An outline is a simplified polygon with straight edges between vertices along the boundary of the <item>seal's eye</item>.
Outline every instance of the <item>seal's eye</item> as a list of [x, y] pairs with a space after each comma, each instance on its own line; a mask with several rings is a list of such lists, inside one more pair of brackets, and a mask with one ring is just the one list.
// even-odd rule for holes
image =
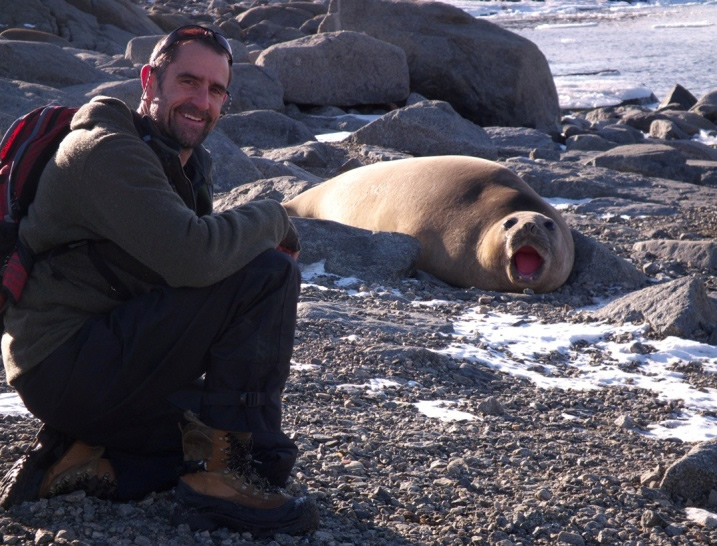
[[549, 220], [544, 223], [545, 228], [550, 231], [554, 231], [556, 229], [556, 225], [555, 224], [552, 220]]
[[510, 218], [504, 222], [503, 227], [507, 230], [514, 226], [519, 221], [515, 218]]

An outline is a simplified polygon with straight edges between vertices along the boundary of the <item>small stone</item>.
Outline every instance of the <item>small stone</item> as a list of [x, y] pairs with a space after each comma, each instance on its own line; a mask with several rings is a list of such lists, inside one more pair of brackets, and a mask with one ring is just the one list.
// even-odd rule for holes
[[667, 535], [673, 537], [678, 536], [684, 533], [684, 529], [683, 528], [676, 525], [670, 524], [665, 527], [665, 531]]
[[620, 415], [614, 422], [619, 428], [628, 429], [632, 429], [637, 427], [637, 424], [633, 418], [628, 415]]
[[34, 540], [34, 544], [37, 545], [48, 544], [54, 541], [54, 534], [50, 531], [46, 529], [38, 529], [35, 534]]
[[585, 542], [583, 538], [579, 534], [565, 531], [561, 531], [558, 536], [558, 543], [568, 544], [578, 546], [584, 546]]
[[536, 499], [543, 501], [548, 501], [552, 499], [552, 493], [549, 489], [545, 488], [543, 488], [536, 492]]
[[652, 510], [645, 510], [641, 517], [641, 524], [644, 529], [649, 529], [655, 527], [663, 527], [666, 523], [664, 519], [656, 512]]
[[479, 403], [478, 407], [478, 411], [486, 415], [491, 415], [496, 416], [503, 415], [505, 412], [504, 408], [500, 402], [494, 397], [489, 397]]

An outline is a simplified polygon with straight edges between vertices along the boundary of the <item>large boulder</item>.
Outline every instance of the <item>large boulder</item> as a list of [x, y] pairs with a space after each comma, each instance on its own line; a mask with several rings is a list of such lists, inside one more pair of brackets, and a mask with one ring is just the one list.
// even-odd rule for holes
[[661, 239], [636, 242], [633, 246], [633, 251], [639, 257], [646, 259], [650, 257], [666, 260], [675, 260], [684, 263], [691, 267], [696, 267], [706, 271], [711, 270], [717, 271], [717, 242], [712, 240], [696, 241], [670, 240]]
[[235, 18], [242, 28], [248, 28], [263, 21], [267, 21], [281, 26], [299, 29], [309, 20], [321, 13], [325, 13], [326, 9], [323, 5], [309, 2], [292, 2], [288, 4], [281, 4], [258, 6], [253, 7], [242, 13]]
[[23, 115], [35, 108], [54, 102], [59, 104], [79, 106], [84, 103], [86, 99], [76, 104], [71, 102], [71, 98], [65, 90], [60, 90], [49, 86], [24, 82], [17, 80], [7, 79], [0, 77], [0, 95], [2, 98], [2, 112], [14, 120], [14, 119]]
[[453, 154], [480, 157], [487, 159], [497, 159], [497, 153], [486, 131], [479, 126], [459, 116], [448, 103], [440, 101], [424, 101], [389, 112], [355, 132], [348, 138], [349, 142], [356, 144], [367, 144], [396, 150], [416, 156], [448, 155]]
[[327, 17], [319, 28], [320, 32], [351, 30], [364, 33], [402, 48], [407, 56], [412, 90], [430, 99], [447, 101], [464, 117], [482, 126], [524, 126], [557, 133], [560, 110], [556, 88], [546, 59], [534, 43], [494, 24], [471, 16], [458, 8], [437, 2], [417, 2], [409, 0], [331, 0]]
[[701, 97], [697, 102], [689, 111], [704, 117], [713, 122], [717, 123], [717, 90], [714, 90]]
[[345, 277], [356, 277], [367, 282], [379, 283], [413, 276], [420, 251], [420, 243], [413, 237], [400, 233], [365, 230], [326, 220], [301, 218], [293, 218], [302, 242], [302, 250], [299, 260], [304, 267], [321, 261], [326, 272]]
[[273, 148], [284, 147], [316, 140], [312, 132], [303, 124], [278, 112], [267, 110], [259, 110], [227, 115], [218, 120], [217, 128], [221, 130], [236, 144], [240, 147], [252, 146], [259, 148]]
[[696, 445], [684, 456], [673, 464], [667, 469], [659, 486], [672, 496], [689, 503], [703, 506], [707, 504], [712, 491], [717, 489], [717, 440], [710, 440]]
[[36, 42], [0, 40], [0, 77], [27, 82], [41, 84], [59, 88], [86, 83], [107, 81], [113, 79], [104, 72], [96, 69], [89, 64], [77, 58], [70, 52], [53, 44]]
[[694, 277], [686, 277], [643, 289], [625, 296], [605, 306], [594, 313], [595, 318], [614, 321], [629, 322], [646, 321], [659, 336], [673, 336], [701, 341], [707, 341], [713, 344], [717, 343], [717, 301], [709, 297], [702, 279]]
[[284, 109], [284, 88], [276, 76], [262, 67], [249, 63], [234, 63], [232, 67], [233, 77], [229, 89], [232, 101], [229, 107], [229, 112], [234, 113], [245, 111], [266, 109], [279, 111]]
[[638, 173], [647, 176], [664, 178], [694, 183], [700, 183], [700, 170], [686, 164], [686, 159], [680, 152], [673, 147], [661, 144], [632, 144], [617, 147], [602, 153], [588, 160], [587, 164], [598, 167], [602, 167], [624, 172]]
[[31, 25], [35, 29], [60, 36], [71, 42], [74, 47], [99, 51], [112, 54], [122, 53], [128, 41], [136, 35], [151, 34], [159, 34], [163, 31], [147, 17], [146, 12], [131, 0], [23, 0], [22, 2], [14, 0], [0, 0], [0, 26], [7, 28], [21, 28]]
[[647, 283], [647, 277], [628, 261], [614, 254], [604, 245], [572, 228], [572, 233], [575, 249], [575, 256], [573, 269], [565, 285], [578, 289], [586, 288], [590, 289], [599, 286], [618, 286], [624, 289], [642, 288]]
[[256, 64], [276, 73], [284, 88], [284, 101], [288, 103], [320, 105], [349, 106], [364, 104], [381, 104], [405, 100], [409, 94], [409, 74], [405, 53], [398, 47], [358, 32], [334, 32], [301, 38], [269, 47], [257, 58]]
[[228, 191], [236, 187], [262, 178], [262, 174], [253, 164], [250, 158], [228, 137], [220, 131], [211, 131], [204, 144], [211, 153], [213, 160], [211, 174], [215, 192], [220, 193]]

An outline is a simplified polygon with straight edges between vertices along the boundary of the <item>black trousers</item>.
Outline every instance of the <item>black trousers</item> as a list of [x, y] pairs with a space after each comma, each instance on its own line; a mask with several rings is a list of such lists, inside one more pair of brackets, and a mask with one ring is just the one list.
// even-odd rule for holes
[[275, 484], [286, 480], [296, 457], [296, 447], [281, 431], [281, 394], [288, 376], [293, 346], [300, 275], [295, 261], [283, 253], [269, 249], [229, 278], [207, 288], [171, 288], [159, 285], [146, 294], [123, 303], [107, 315], [89, 319], [81, 330], [38, 366], [18, 379], [16, 387], [27, 408], [41, 421], [75, 439], [104, 446], [116, 472], [121, 498], [135, 498], [174, 486], [182, 467], [181, 426], [185, 409], [194, 409], [204, 423], [216, 429], [253, 432], [255, 457], [263, 466], [264, 473]]

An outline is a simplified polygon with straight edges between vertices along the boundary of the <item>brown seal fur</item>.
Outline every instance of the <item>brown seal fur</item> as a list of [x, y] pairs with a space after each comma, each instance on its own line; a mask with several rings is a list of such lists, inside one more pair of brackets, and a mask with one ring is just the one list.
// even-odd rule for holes
[[574, 244], [569, 228], [560, 214], [514, 173], [494, 162], [466, 156], [436, 156], [383, 162], [354, 169], [310, 189], [284, 204], [289, 215], [330, 220], [370, 230], [399, 232], [415, 236], [422, 243], [418, 267], [453, 285], [499, 291], [520, 292], [526, 289], [542, 292], [554, 291], [565, 282], [573, 268]]

